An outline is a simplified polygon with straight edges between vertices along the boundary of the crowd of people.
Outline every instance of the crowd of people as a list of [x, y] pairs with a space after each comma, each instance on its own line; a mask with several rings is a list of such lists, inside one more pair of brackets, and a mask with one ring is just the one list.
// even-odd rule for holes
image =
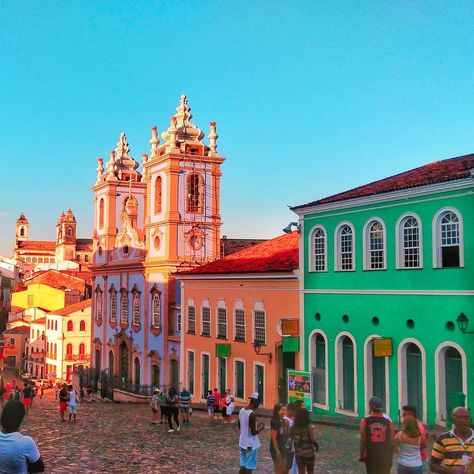
[[[359, 461], [364, 463], [367, 474], [390, 474], [392, 467], [394, 455], [397, 454], [397, 474], [421, 474], [427, 467], [430, 472], [442, 474], [474, 474], [474, 434], [470, 412], [464, 407], [456, 407], [451, 414], [453, 426], [435, 440], [430, 454], [427, 444], [427, 433], [422, 423], [416, 417], [416, 408], [408, 405], [402, 408], [403, 428], [396, 433], [391, 419], [383, 412], [381, 399], [373, 396], [369, 402], [369, 415], [360, 421], [360, 452]], [[270, 427], [271, 431], [269, 451], [274, 464], [274, 474], [311, 474], [315, 472], [316, 455], [319, 450], [319, 445], [316, 439], [315, 425], [310, 423], [310, 414], [301, 399], [296, 402], [285, 405], [278, 403], [274, 406]], [[259, 434], [264, 428], [264, 424], [257, 421], [257, 415], [255, 411], [259, 405], [259, 394], [256, 392], [251, 395], [248, 405], [239, 412], [240, 441], [240, 474], [249, 474], [257, 468], [257, 456], [260, 446]]]
[[[392, 468], [394, 455], [397, 454], [397, 474], [421, 474], [428, 468], [430, 472], [444, 474], [474, 474], [474, 432], [469, 411], [463, 407], [455, 408], [451, 415], [453, 426], [435, 440], [430, 454], [427, 433], [422, 423], [417, 418], [416, 408], [408, 405], [402, 408], [403, 426], [397, 433], [391, 420], [383, 411], [381, 400], [373, 396], [369, 402], [369, 415], [361, 420], [359, 462], [364, 463], [367, 474], [389, 474]], [[269, 452], [273, 462], [275, 474], [311, 474], [315, 472], [319, 448], [316, 425], [310, 421], [310, 412], [301, 399], [293, 403], [275, 404], [271, 418]], [[26, 382], [22, 389], [14, 381], [6, 386], [1, 398], [4, 404], [0, 420], [2, 428], [0, 435], [0, 472], [44, 472], [44, 463], [33, 439], [18, 432], [22, 421], [34, 398], [34, 390]], [[260, 404], [259, 392], [252, 393], [247, 406], [240, 409], [237, 418], [234, 417], [235, 401], [230, 389], [222, 393], [215, 389], [208, 391], [207, 404], [208, 423], [215, 423], [221, 414], [223, 421], [230, 424], [238, 421], [239, 432], [240, 467], [239, 474], [250, 474], [257, 469], [257, 461], [260, 444], [259, 434], [265, 429], [265, 424], [258, 419], [257, 410]], [[151, 399], [152, 423], [161, 424], [168, 423], [168, 433], [181, 431], [181, 423], [189, 424], [192, 411], [190, 393], [185, 387], [179, 392], [172, 387], [166, 392], [156, 388]], [[66, 411], [70, 421], [76, 422], [78, 400], [84, 401], [88, 393], [81, 387], [78, 395], [73, 386], [64, 383], [55, 387], [55, 396], [59, 401], [59, 418], [64, 423]]]

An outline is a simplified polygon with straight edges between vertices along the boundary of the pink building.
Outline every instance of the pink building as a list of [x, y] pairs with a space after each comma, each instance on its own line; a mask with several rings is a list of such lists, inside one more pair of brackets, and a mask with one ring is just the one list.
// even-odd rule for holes
[[286, 400], [286, 370], [299, 367], [299, 338], [297, 333], [290, 337], [282, 336], [282, 320], [293, 320], [293, 326], [299, 327], [299, 283], [297, 274], [299, 258], [298, 243], [300, 234], [293, 232], [261, 243], [190, 271], [176, 274], [176, 278], [181, 281], [181, 297], [183, 320], [181, 335], [181, 380], [191, 393], [194, 402], [203, 402], [208, 390], [216, 387], [221, 391], [229, 387], [235, 396], [237, 404], [242, 405], [254, 390], [261, 394], [263, 408], [271, 408], [279, 400]]

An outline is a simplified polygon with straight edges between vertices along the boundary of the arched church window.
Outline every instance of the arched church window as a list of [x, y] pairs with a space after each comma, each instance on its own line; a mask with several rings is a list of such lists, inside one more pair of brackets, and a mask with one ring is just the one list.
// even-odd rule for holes
[[103, 228], [104, 226], [104, 199], [100, 199], [99, 206], [99, 228]]
[[133, 324], [136, 325], [140, 325], [140, 294], [139, 292], [135, 292], [133, 296], [133, 301], [132, 305], [133, 307]]
[[72, 237], [73, 233], [73, 231], [71, 227], [69, 227], [67, 231], [67, 235], [70, 237]]
[[20, 229], [20, 235], [22, 238], [25, 234], [24, 228], [22, 226]]
[[121, 316], [121, 323], [124, 324], [128, 324], [128, 293], [125, 291], [123, 291], [121, 297], [120, 307], [121, 313], [120, 318]]
[[201, 175], [197, 173], [193, 173], [188, 176], [187, 181], [187, 212], [198, 213], [203, 213], [203, 208], [204, 188], [203, 179]]
[[152, 325], [157, 328], [161, 327], [160, 326], [160, 316], [161, 308], [160, 295], [158, 292], [153, 294], [152, 301]]
[[155, 214], [161, 213], [162, 211], [162, 178], [158, 176], [156, 179], [155, 184]]

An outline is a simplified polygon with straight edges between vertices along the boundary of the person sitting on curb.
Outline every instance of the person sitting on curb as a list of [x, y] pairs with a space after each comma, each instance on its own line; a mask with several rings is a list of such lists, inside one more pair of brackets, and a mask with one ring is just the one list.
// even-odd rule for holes
[[20, 401], [11, 400], [5, 406], [2, 413], [0, 421], [2, 428], [0, 435], [0, 466], [1, 472], [8, 473], [18, 473], [23, 474], [30, 473], [43, 472], [45, 468], [44, 464], [36, 444], [31, 437], [22, 435], [18, 431], [25, 415], [25, 407]]

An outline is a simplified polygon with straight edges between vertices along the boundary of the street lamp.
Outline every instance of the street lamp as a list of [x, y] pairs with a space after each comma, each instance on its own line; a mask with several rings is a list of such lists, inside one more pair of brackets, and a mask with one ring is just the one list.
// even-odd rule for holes
[[469, 318], [465, 314], [461, 312], [457, 318], [457, 324], [460, 331], [464, 334], [474, 334], [474, 331], [467, 331], [467, 330], [469, 323]]
[[262, 344], [263, 345], [261, 341], [255, 340], [253, 344], [254, 350], [257, 355], [261, 355], [263, 356], [267, 355], [269, 357], [269, 361], [271, 364], [272, 360], [272, 353], [270, 352], [261, 352], [262, 348]]

